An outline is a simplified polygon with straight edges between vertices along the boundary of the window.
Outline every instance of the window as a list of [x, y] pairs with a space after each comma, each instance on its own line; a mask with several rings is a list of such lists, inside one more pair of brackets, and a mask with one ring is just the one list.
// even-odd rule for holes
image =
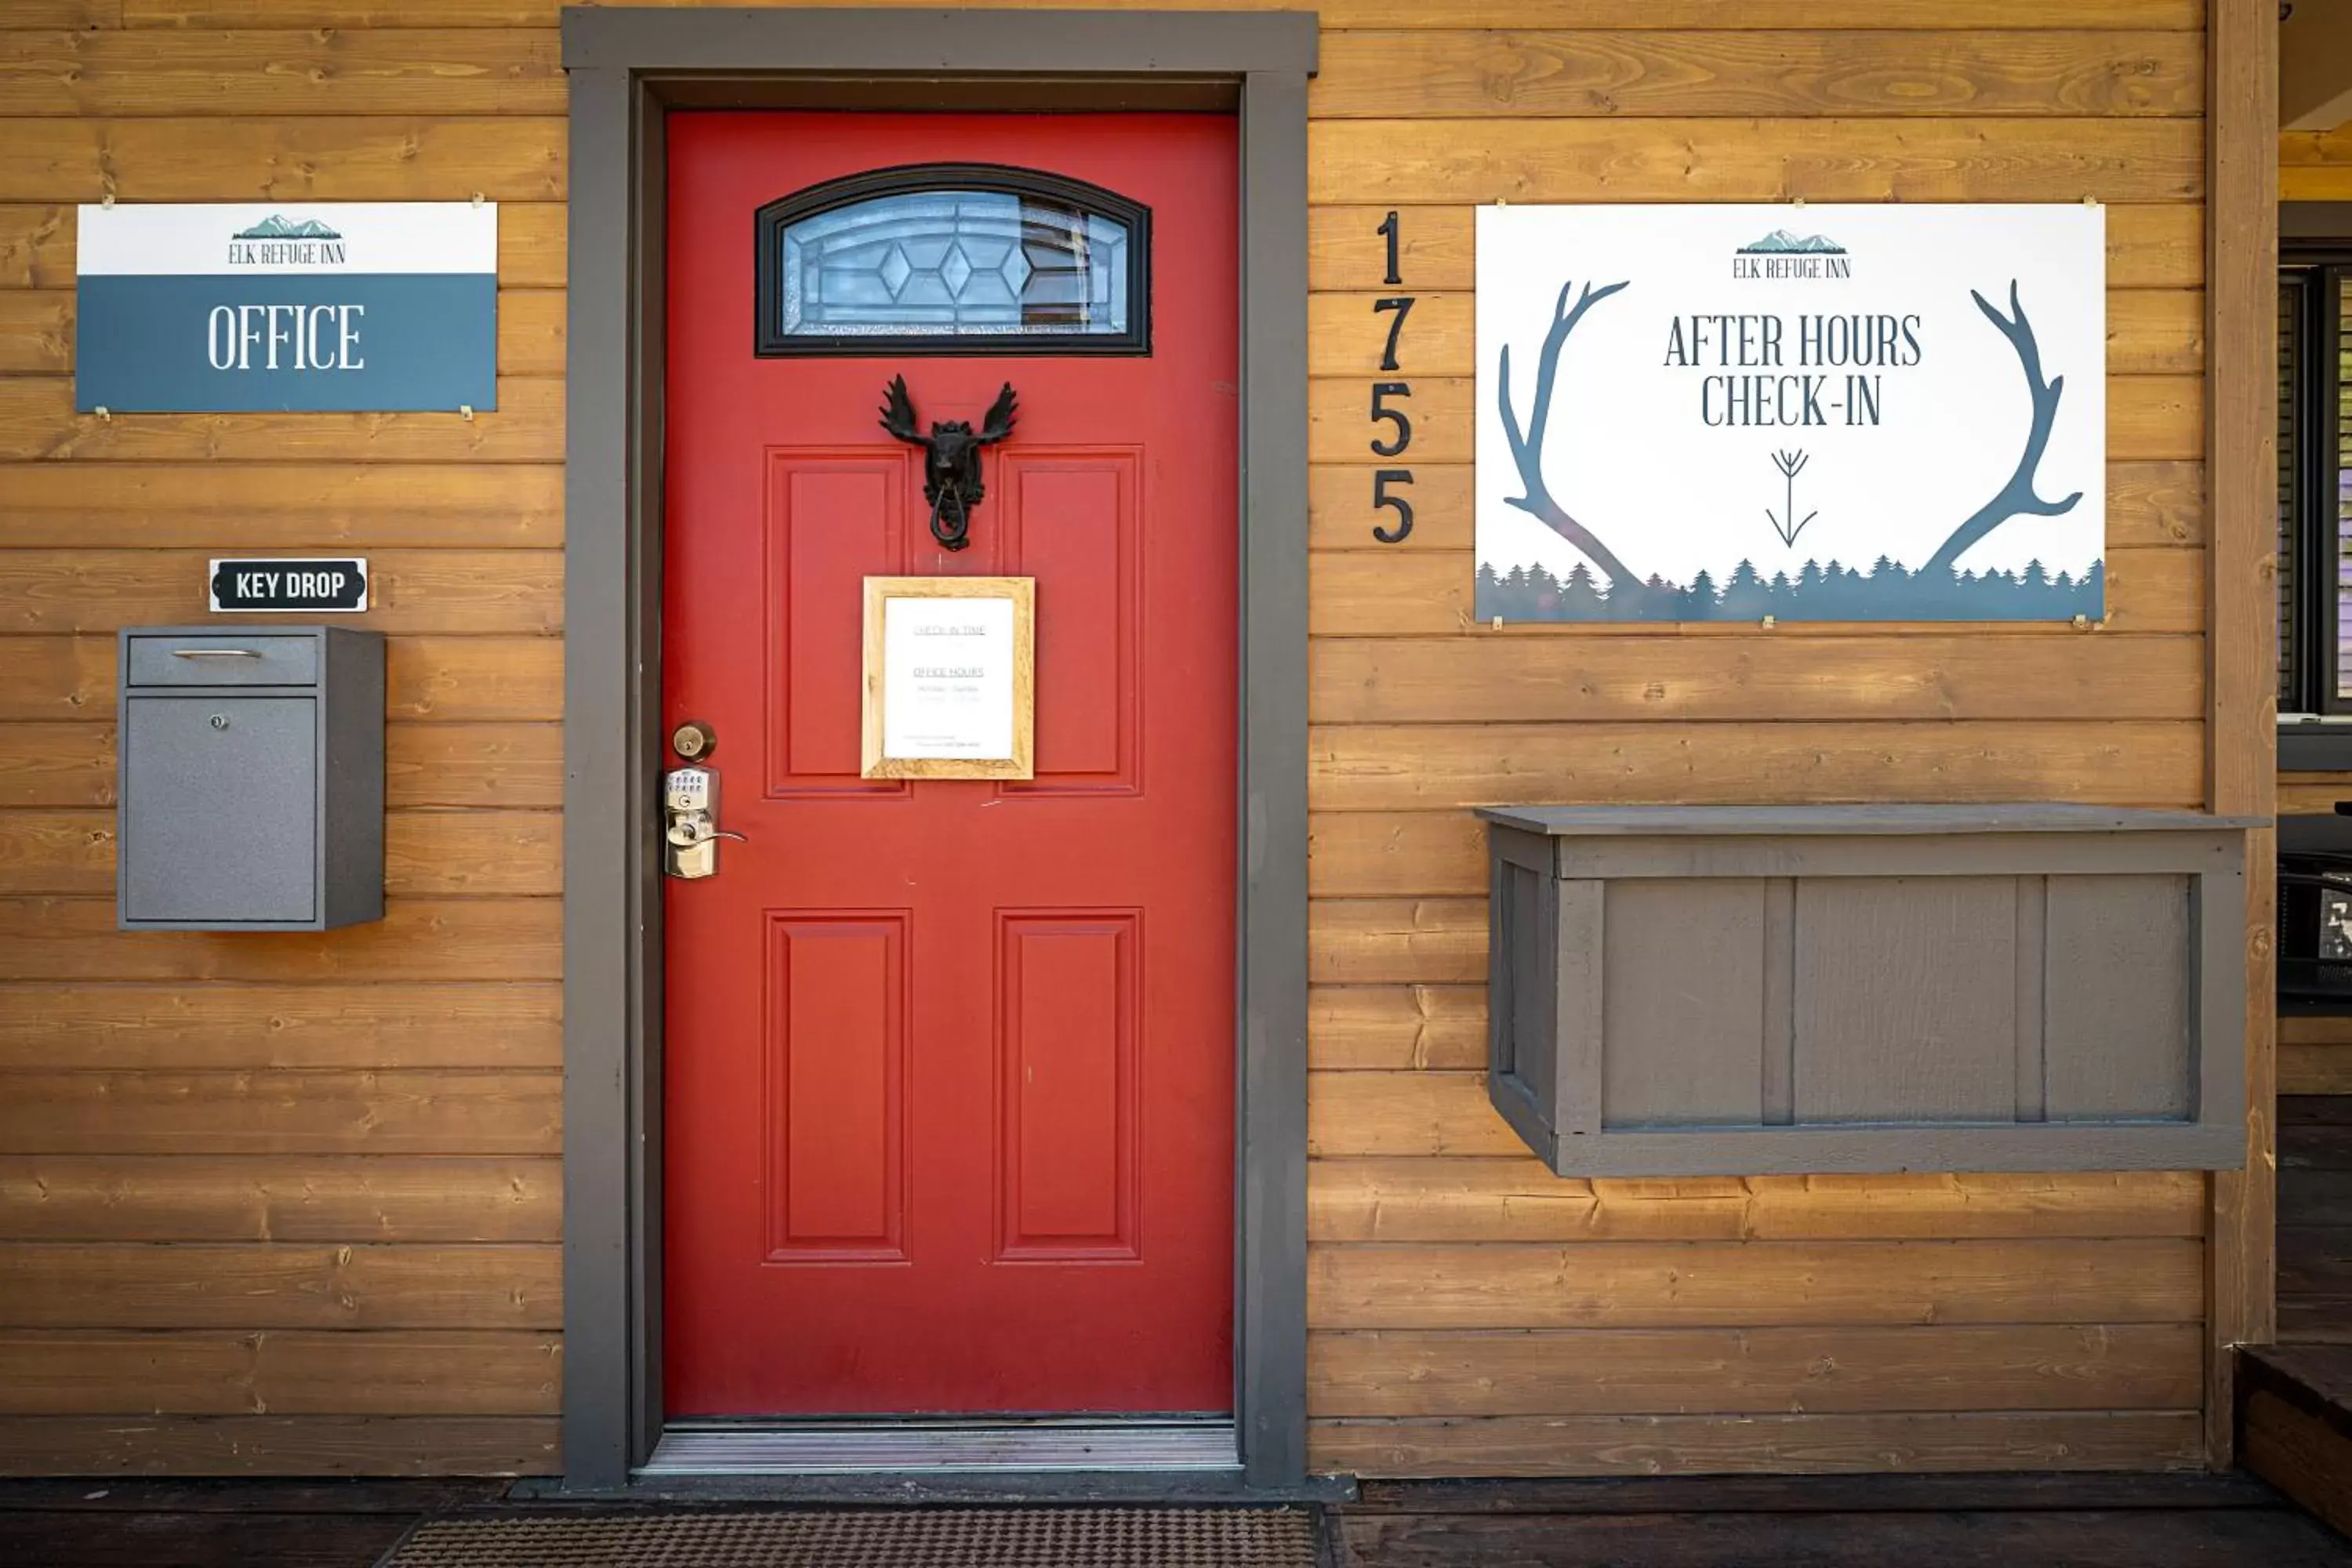
[[762, 356], [908, 353], [1139, 354], [1149, 353], [1149, 210], [1101, 188], [1043, 173], [990, 165], [940, 165], [886, 169], [827, 183], [771, 203], [757, 213], [757, 353]]
[[2346, 331], [2352, 299], [2352, 247], [2330, 253], [2288, 254], [2282, 268], [2279, 300], [2279, 615], [2278, 703], [2282, 714], [2352, 714], [2352, 336]]

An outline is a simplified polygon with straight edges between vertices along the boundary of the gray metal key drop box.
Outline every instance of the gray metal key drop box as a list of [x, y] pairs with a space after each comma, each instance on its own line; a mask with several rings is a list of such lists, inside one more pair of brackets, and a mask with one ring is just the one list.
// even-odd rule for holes
[[379, 633], [333, 627], [274, 625], [237, 633], [213, 627], [135, 627], [120, 634], [118, 921], [123, 929], [210, 931], [317, 931], [383, 918], [385, 651]]

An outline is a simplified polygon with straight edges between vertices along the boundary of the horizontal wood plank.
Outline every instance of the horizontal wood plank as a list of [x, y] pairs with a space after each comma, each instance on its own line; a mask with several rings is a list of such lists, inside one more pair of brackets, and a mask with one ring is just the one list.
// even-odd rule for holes
[[2072, 722], [1904, 722], [1873, 725], [1726, 723], [1694, 729], [1656, 725], [1317, 726], [1309, 736], [1309, 804], [1325, 810], [1446, 809], [1496, 804], [1759, 804], [1853, 802], [2065, 800], [2106, 805], [2193, 806], [2202, 798], [2203, 737], [2197, 724], [2084, 720]]
[[1314, 984], [1465, 984], [1485, 983], [1488, 937], [1485, 899], [1419, 900], [1314, 900], [1309, 910], [1309, 979]]
[[[1509, 119], [1332, 120], [1310, 124], [1307, 164], [1309, 202], [1339, 205], [1578, 201], [2016, 201], [2189, 202], [2201, 197], [2205, 174], [2201, 122], [2189, 120], [1953, 119]], [[0, 162], [0, 196], [9, 194], [5, 162]]]
[[2202, 1173], [2123, 1173], [1907, 1174], [1695, 1178], [1655, 1180], [1560, 1178], [1522, 1150], [1511, 1158], [1365, 1158], [1317, 1160], [1309, 1166], [1309, 1236], [1318, 1242], [1459, 1243], [1633, 1241], [2194, 1237], [2206, 1234], [2206, 1180]]
[[[2063, 11], [2021, 0], [1758, 0], [1727, 9], [1716, 0], [1597, 0], [1576, 10], [1580, 26], [1609, 28], [1811, 27], [1948, 29], [1958, 26], [2191, 30], [2202, 26], [2202, 0], [2078, 0]], [[103, 5], [131, 26], [553, 26], [561, 0], [37, 0], [40, 5]], [[1325, 29], [1360, 27], [1541, 26], [1559, 21], [1559, 0], [1464, 0], [1438, 8], [1417, 0], [1328, 0], [1318, 10]], [[1287, 9], [1292, 0], [1033, 0], [1039, 8], [1135, 9]], [[758, 6], [823, 5], [831, 0], [752, 0]], [[928, 6], [936, 0], [874, 0], [877, 6]], [[699, 0], [654, 0], [658, 5], [694, 5]]]
[[1310, 1068], [1320, 1070], [1483, 1068], [1487, 1047], [1487, 1016], [1483, 985], [1329, 986], [1310, 987], [1308, 1001], [1308, 1042]]
[[[32, 288], [71, 289], [76, 279], [76, 227], [73, 205], [53, 203], [0, 203], [0, 289]], [[564, 206], [552, 202], [506, 202], [499, 212], [499, 278], [506, 289], [561, 289], [566, 285]]]
[[[1372, 552], [1471, 550], [1475, 542], [1471, 465], [1412, 462], [1412, 485], [1392, 487], [1415, 507], [1414, 527], [1402, 542], [1393, 545], [1373, 538], [1374, 526], [1393, 528], [1398, 520], [1392, 510], [1373, 511], [1370, 505], [1373, 478], [1381, 462], [1368, 453], [1360, 460], [1312, 466], [1309, 490], [1310, 546], [1318, 551], [1354, 549]], [[2106, 470], [2107, 501], [2106, 542], [2109, 549], [2201, 546], [2205, 540], [2202, 465], [2186, 461], [2110, 462]], [[1675, 628], [1682, 636], [1706, 630], [1703, 623]]]
[[214, 1245], [176, 1247], [20, 1242], [0, 1246], [0, 1327], [91, 1329], [561, 1329], [561, 1248], [548, 1246]]
[[1932, 1413], [1754, 1416], [1642, 1415], [1396, 1420], [1314, 1421], [1308, 1434], [1309, 1468], [1370, 1477], [1573, 1476], [2193, 1469], [2204, 1464], [2200, 1416], [2189, 1412]]
[[54, 28], [113, 28], [124, 26], [122, 0], [11, 0], [10, 5], [0, 9], [0, 30]]
[[[1307, 338], [1310, 374], [1317, 377], [1468, 376], [1475, 371], [1475, 294], [1467, 290], [1412, 293], [1400, 289], [1309, 295]], [[2199, 374], [2204, 361], [2204, 296], [2200, 290], [2112, 289], [2106, 296], [2106, 369], [2109, 374]], [[1402, 296], [1413, 300], [1396, 335], [1394, 369], [1384, 369], [1395, 310], [1375, 310], [1376, 302]], [[9, 296], [0, 293], [0, 327], [5, 327]], [[502, 323], [501, 373], [521, 374], [506, 363]], [[37, 330], [44, 323], [41, 312], [27, 309]], [[39, 300], [48, 296], [25, 293], [16, 299]], [[6, 350], [5, 332], [0, 332], [0, 353]]]
[[1684, 1414], [1769, 1414], [1880, 1411], [2188, 1409], [2200, 1403], [2203, 1357], [2199, 1324], [2162, 1324], [1492, 1332], [1407, 1331], [1311, 1334], [1307, 1364], [1309, 1410], [1318, 1417]]
[[[2107, 452], [2112, 460], [2195, 460], [2202, 456], [2203, 382], [2194, 376], [2114, 375], [2106, 383]], [[1467, 463], [1473, 461], [1472, 383], [1468, 378], [1421, 375], [1404, 378], [1411, 395], [1389, 397], [1388, 404], [1408, 415], [1412, 426], [1411, 443], [1395, 464]], [[1317, 378], [1309, 383], [1309, 453], [1312, 462], [1369, 464], [1381, 456], [1370, 448], [1373, 438], [1393, 442], [1394, 431], [1385, 423], [1376, 427], [1370, 420], [1370, 378]], [[1955, 504], [1955, 524], [1977, 502]]]
[[96, 202], [109, 194], [123, 201], [355, 201], [462, 200], [478, 192], [497, 201], [556, 201], [565, 196], [566, 121], [560, 116], [449, 117], [411, 115], [373, 117], [0, 118], [0, 203]]
[[[69, 375], [75, 365], [76, 296], [69, 289], [0, 289], [0, 374]], [[507, 289], [497, 299], [497, 373], [505, 376], [562, 376], [565, 363], [566, 296], [556, 290]]]
[[299, 980], [531, 981], [561, 978], [561, 900], [543, 899], [393, 900], [382, 921], [317, 933], [121, 931], [117, 930], [112, 899], [0, 899], [0, 980]]
[[362, 1068], [559, 1068], [562, 1063], [561, 986], [545, 983], [251, 985], [226, 984], [89, 986], [73, 983], [30, 981], [0, 985], [0, 1071], [57, 1068], [148, 1070]]
[[561, 1337], [539, 1331], [226, 1332], [0, 1331], [0, 1415], [14, 1417], [89, 1415], [551, 1415], [558, 1413], [562, 1362]]
[[20, 460], [257, 461], [430, 462], [555, 462], [562, 458], [562, 382], [551, 378], [507, 378], [499, 383], [499, 407], [467, 417], [454, 412], [360, 413], [121, 414], [109, 418], [76, 412], [71, 379], [53, 377], [0, 377], [0, 463]]
[[2105, 635], [2086, 637], [2053, 627], [2041, 640], [1921, 630], [1917, 636], [1818, 637], [1793, 626], [1737, 637], [1649, 637], [1393, 636], [1318, 639], [1309, 652], [1309, 712], [1315, 722], [1330, 723], [1798, 720], [1866, 721], [1913, 719], [2197, 719], [2202, 717], [2205, 642], [2198, 637]]
[[40, 1155], [0, 1153], [0, 1240], [101, 1242], [460, 1243], [560, 1242], [562, 1165], [552, 1157], [382, 1156]]
[[1485, 1071], [1355, 1071], [1309, 1074], [1307, 1148], [1310, 1158], [1350, 1155], [1513, 1157], [1526, 1152], [1526, 1144], [1489, 1102]]
[[[2107, 286], [2111, 289], [2197, 289], [2204, 278], [2203, 209], [2195, 205], [2134, 203], [2110, 205], [2106, 210]], [[1385, 205], [1318, 205], [1309, 210], [1310, 288], [1318, 292], [1391, 289], [1386, 283], [1386, 237], [1378, 232], [1388, 210]], [[1473, 205], [1416, 205], [1399, 214], [1400, 283], [1393, 291], [1469, 289], [1475, 287]], [[6, 221], [0, 216], [0, 279], [7, 276]]]
[[[208, 616], [209, 563], [225, 546], [205, 551], [151, 549], [0, 549], [0, 632], [25, 634], [110, 633], [123, 626], [201, 624]], [[562, 630], [564, 612], [563, 556], [560, 550], [439, 550], [380, 551], [368, 556], [368, 611], [339, 619], [337, 624], [388, 633], [550, 634]]]
[[[296, 555], [354, 549], [373, 552], [446, 546], [475, 551], [560, 549], [563, 539], [563, 470], [557, 465], [484, 464], [472, 466], [201, 462], [190, 464], [19, 464], [0, 468], [0, 493], [7, 497], [6, 544], [24, 549], [191, 551], [209, 556], [234, 551]], [[372, 552], [373, 563], [391, 557]]]
[[1776, 1242], [1325, 1246], [1309, 1250], [1309, 1325], [1324, 1329], [1519, 1329], [1603, 1327], [1748, 1327], [1980, 1323], [2197, 1323], [2203, 1310], [2202, 1244], [2189, 1239]]
[[1341, 30], [1326, 34], [1308, 109], [1314, 118], [1394, 119], [1411, 116], [1551, 117], [1892, 115], [1909, 116], [2091, 116], [2196, 115], [2203, 109], [2203, 52], [2197, 36], [2176, 31], [2146, 34], [1974, 31], [1930, 35], [1842, 31], [1708, 32], [1423, 29], [1411, 31]]
[[0, 1470], [11, 1476], [370, 1476], [544, 1475], [560, 1473], [560, 1419], [551, 1417], [176, 1417], [65, 1416], [19, 1418], [0, 1424]]
[[87, 30], [22, 34], [11, 40], [10, 64], [0, 71], [0, 116], [144, 117], [148, 116], [562, 115], [567, 106], [558, 34], [552, 29], [321, 28], [297, 30]]
[[2352, 1045], [2352, 1015], [2310, 1015], [2288, 1014], [2281, 1016], [2277, 1023], [2277, 1037], [2282, 1045]]
[[[2352, 774], [2281, 773], [2276, 784], [2276, 811], [2279, 816], [2305, 815], [2335, 816], [2337, 802], [2352, 802]], [[2282, 1017], [2281, 1026], [2283, 1032], [2289, 1020]]]
[[[438, 806], [554, 807], [562, 805], [562, 727], [551, 722], [488, 723], [398, 722], [387, 726], [387, 804], [394, 809]], [[71, 807], [111, 805], [116, 792], [115, 734], [112, 723], [0, 722], [0, 807]], [[0, 661], [13, 639], [0, 639]], [[0, 705], [10, 691], [0, 680]]]
[[0, 1071], [0, 1149], [22, 1154], [297, 1154], [352, 1153], [554, 1155], [562, 1152], [562, 1078], [560, 1072], [478, 1070], [255, 1070], [194, 1072], [147, 1069]]
[[[401, 810], [385, 818], [385, 886], [394, 897], [463, 894], [545, 896], [561, 892], [562, 817], [552, 811]], [[115, 889], [115, 815], [111, 810], [87, 809], [41, 812], [0, 811], [0, 895], [33, 894], [111, 896]]]
[[2277, 1075], [2279, 1093], [2292, 1095], [2352, 1095], [2352, 1045], [2280, 1045], [2278, 1051]]
[[2352, 127], [2325, 132], [2285, 132], [2279, 137], [2279, 195], [2281, 201], [2352, 201]]
[[[1311, 812], [1308, 834], [1308, 881], [1310, 896], [1320, 899], [1374, 898], [1479, 897], [1486, 893], [1490, 874], [1486, 825], [1466, 811], [1437, 812]], [[0, 890], [10, 890], [5, 855], [12, 814], [0, 816]], [[89, 891], [88, 888], [48, 889], [23, 888], [20, 891]]]

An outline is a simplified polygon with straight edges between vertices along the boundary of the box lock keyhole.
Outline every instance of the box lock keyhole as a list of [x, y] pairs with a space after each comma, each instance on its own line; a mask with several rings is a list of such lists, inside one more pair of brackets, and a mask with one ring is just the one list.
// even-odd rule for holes
[[209, 724], [215, 731], [225, 731], [230, 727], [230, 719], [226, 713], [215, 713], [210, 716]]

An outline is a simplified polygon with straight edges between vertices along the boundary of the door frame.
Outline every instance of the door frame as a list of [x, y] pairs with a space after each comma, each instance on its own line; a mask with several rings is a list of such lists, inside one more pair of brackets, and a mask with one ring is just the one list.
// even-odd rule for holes
[[877, 9], [718, 10], [565, 7], [562, 57], [570, 82], [565, 515], [563, 1374], [562, 1431], [566, 1489], [625, 1489], [661, 1435], [663, 930], [656, 798], [665, 739], [660, 732], [666, 115], [672, 108], [1231, 111], [1239, 124], [1241, 430], [1235, 1027], [1234, 1412], [1244, 1485], [1296, 1488], [1306, 1475], [1307, 566], [1307, 82], [1318, 64], [1314, 13], [991, 11]]

